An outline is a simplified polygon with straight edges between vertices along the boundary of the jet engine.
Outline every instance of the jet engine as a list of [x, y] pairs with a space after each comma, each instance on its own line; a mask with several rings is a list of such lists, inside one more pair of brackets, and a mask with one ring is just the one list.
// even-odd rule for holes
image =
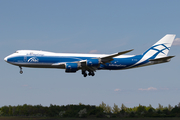
[[69, 73], [73, 72], [76, 72], [78, 69], [78, 63], [66, 63], [65, 66], [65, 72], [71, 72]]
[[98, 66], [100, 62], [100, 60], [98, 59], [88, 59], [90, 60], [86, 60], [86, 65], [89, 66], [93, 67], [94, 66]]

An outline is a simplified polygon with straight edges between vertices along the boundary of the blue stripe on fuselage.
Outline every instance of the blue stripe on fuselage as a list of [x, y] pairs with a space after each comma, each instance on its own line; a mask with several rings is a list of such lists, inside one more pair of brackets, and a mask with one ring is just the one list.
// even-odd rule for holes
[[[50, 64], [62, 62], [73, 62], [89, 59], [96, 58], [94, 57], [77, 57], [71, 56], [73, 57], [69, 56], [31, 56], [27, 55], [29, 56], [19, 56], [13, 57], [8, 59], [8, 62], [12, 62], [17, 64], [21, 64], [21, 63], [25, 64], [27, 63], [28, 65], [32, 63], [37, 65], [40, 64], [45, 63]], [[143, 56], [144, 55], [136, 55], [136, 56], [125, 58], [113, 58], [114, 60], [109, 63], [106, 63], [106, 65], [102, 65], [102, 63], [98, 69], [107, 69], [112, 70], [123, 69], [128, 68], [128, 67], [133, 65], [139, 61]]]
[[112, 63], [106, 63], [106, 65], [103, 65], [101, 64], [99, 69], [104, 69], [115, 70], [128, 68], [138, 62], [143, 56], [141, 55], [136, 55], [136, 56], [125, 58], [113, 58], [114, 60], [110, 62]]

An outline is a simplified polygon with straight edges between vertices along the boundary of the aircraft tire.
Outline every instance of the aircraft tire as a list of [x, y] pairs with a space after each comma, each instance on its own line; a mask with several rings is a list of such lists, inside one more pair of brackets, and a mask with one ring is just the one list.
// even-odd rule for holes
[[95, 75], [93, 71], [92, 76], [94, 76]]
[[88, 74], [84, 74], [84, 77], [88, 76], [86, 75]]

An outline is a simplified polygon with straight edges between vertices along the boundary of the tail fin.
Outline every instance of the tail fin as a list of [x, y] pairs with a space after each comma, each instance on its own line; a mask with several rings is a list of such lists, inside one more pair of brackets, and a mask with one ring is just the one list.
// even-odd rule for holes
[[166, 57], [168, 53], [173, 42], [176, 35], [172, 34], [168, 34], [166, 35], [162, 38], [150, 48], [145, 52], [144, 51], [143, 56], [147, 56], [153, 58], [153, 59], [157, 58]]

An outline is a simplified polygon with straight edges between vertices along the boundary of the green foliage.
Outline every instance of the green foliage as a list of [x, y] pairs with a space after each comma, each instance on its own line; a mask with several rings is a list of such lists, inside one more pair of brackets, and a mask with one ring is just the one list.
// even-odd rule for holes
[[126, 117], [174, 117], [180, 117], [180, 103], [174, 107], [173, 108], [170, 104], [166, 107], [163, 107], [160, 103], [158, 107], [159, 108], [154, 108], [150, 105], [146, 107], [146, 106], [141, 105], [131, 108], [126, 107], [123, 103], [120, 108], [115, 103], [112, 109], [109, 105], [106, 105], [103, 101], [99, 106], [87, 105], [80, 103], [77, 105], [68, 105], [64, 106], [52, 105], [51, 103], [49, 107], [45, 107], [41, 105], [35, 105], [35, 106], [24, 104], [25, 105], [11, 106], [4, 106], [0, 108], [0, 116], [13, 116], [40, 117], [54, 117], [65, 118], [63, 117], [72, 118], [88, 118], [86, 117], [95, 118], [114, 118], [121, 117], [119, 118]]
[[112, 109], [109, 105], [107, 105], [103, 102], [101, 102], [103, 103], [98, 106], [101, 107], [104, 111], [106, 113], [111, 113]]
[[156, 109], [162, 111], [163, 109], [163, 107], [160, 103], [158, 105], [160, 106]]
[[83, 109], [78, 112], [80, 118], [84, 118], [87, 117], [87, 112], [86, 108]]
[[64, 117], [62, 116], [67, 112], [63, 111], [60, 111], [59, 114], [60, 117]]
[[168, 109], [170, 112], [173, 108], [169, 103], [168, 108]]
[[2, 117], [3, 113], [0, 109], [0, 117], [1, 115]]
[[146, 110], [146, 106], [143, 106], [139, 104], [139, 106], [137, 108], [137, 113], [142, 116], [147, 112]]
[[106, 107], [106, 111], [104, 112], [108, 113], [111, 113], [112, 109], [111, 106], [107, 105]]
[[101, 107], [104, 111], [105, 113], [106, 111], [106, 105], [102, 100], [102, 103], [98, 106]]
[[120, 108], [117, 107], [119, 106], [114, 103], [114, 106], [112, 110], [113, 113], [116, 114], [120, 112]]
[[126, 110], [127, 108], [122, 102], [121, 109], [122, 110]]

